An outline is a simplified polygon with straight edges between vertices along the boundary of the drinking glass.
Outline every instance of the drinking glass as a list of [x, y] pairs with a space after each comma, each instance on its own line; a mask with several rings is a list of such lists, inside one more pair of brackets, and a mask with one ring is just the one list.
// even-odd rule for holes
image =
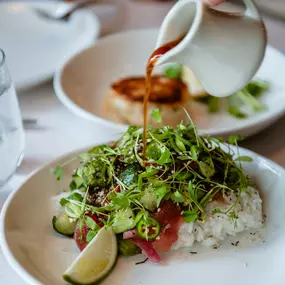
[[24, 144], [24, 134], [22, 122], [19, 105], [16, 94], [15, 89], [12, 83], [10, 75], [7, 68], [6, 63], [5, 55], [4, 51], [0, 49], [0, 190], [13, 175], [17, 168], [20, 164], [23, 156]]

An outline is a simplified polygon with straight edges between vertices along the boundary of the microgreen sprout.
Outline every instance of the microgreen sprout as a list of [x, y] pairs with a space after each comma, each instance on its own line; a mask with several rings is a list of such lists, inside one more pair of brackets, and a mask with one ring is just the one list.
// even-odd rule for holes
[[[235, 202], [224, 214], [230, 217], [235, 222], [235, 208], [240, 199], [242, 192], [246, 192], [251, 183], [242, 169], [242, 162], [251, 162], [251, 158], [247, 156], [234, 156], [234, 149], [240, 136], [231, 136], [227, 145], [222, 139], [205, 137], [200, 136], [189, 115], [185, 110], [189, 120], [188, 124], [181, 123], [175, 128], [167, 126], [160, 128], [148, 128], [147, 133], [146, 159], [144, 164], [142, 159], [143, 145], [143, 133], [139, 127], [131, 127], [116, 141], [111, 144], [100, 145], [93, 148], [87, 153], [79, 156], [80, 164], [72, 176], [71, 195], [61, 201], [61, 205], [66, 208], [73, 217], [79, 219], [79, 226], [81, 230], [84, 224], [92, 230], [88, 235], [88, 240], [92, 239], [96, 234], [98, 224], [92, 222], [89, 216], [94, 215], [100, 218], [100, 222], [106, 226], [116, 226], [116, 230], [120, 230], [124, 223], [119, 221], [118, 216], [128, 212], [132, 213], [127, 219], [125, 224], [135, 227], [138, 218], [157, 211], [164, 200], [170, 200], [181, 208], [182, 216], [186, 222], [204, 221], [206, 217], [205, 206], [218, 195], [222, 197], [226, 193], [234, 192], [237, 198]], [[62, 168], [58, 167], [53, 171], [58, 180], [63, 174]], [[152, 117], [157, 120], [161, 118], [159, 110], [155, 109]]]

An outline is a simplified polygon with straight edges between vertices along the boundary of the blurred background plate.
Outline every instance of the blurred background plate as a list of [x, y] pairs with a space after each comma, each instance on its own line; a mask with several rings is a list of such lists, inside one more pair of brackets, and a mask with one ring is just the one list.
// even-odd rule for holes
[[[126, 125], [115, 123], [104, 118], [103, 109], [104, 102], [111, 83], [125, 76], [145, 75], [145, 69], [148, 58], [154, 48], [158, 32], [158, 29], [145, 29], [125, 32], [100, 39], [94, 46], [76, 55], [69, 60], [56, 72], [54, 80], [54, 86], [56, 94], [62, 103], [75, 114], [86, 119], [105, 125], [107, 127], [116, 127], [123, 130], [127, 127]], [[266, 105], [267, 109], [262, 112], [255, 113], [244, 119], [238, 119], [228, 114], [227, 110], [222, 110], [218, 113], [213, 114], [209, 114], [205, 106], [197, 103], [192, 104], [189, 111], [192, 118], [201, 133], [216, 136], [227, 136], [233, 134], [239, 134], [244, 136], [248, 136], [256, 133], [269, 126], [284, 114], [285, 110], [285, 84], [284, 80], [285, 68], [285, 58], [283, 54], [273, 48], [268, 46], [264, 61], [256, 76], [260, 79], [270, 82], [270, 91], [263, 95], [260, 101]]]
[[49, 2], [25, 3], [16, 2], [10, 3], [0, 3], [0, 47], [5, 51], [10, 72], [17, 89], [26, 89], [49, 79], [57, 67], [69, 57], [81, 50], [91, 45], [99, 35], [100, 31], [100, 24], [98, 19], [92, 12], [84, 10], [76, 11], [67, 22], [50, 21], [42, 18], [37, 15], [34, 10], [35, 6], [40, 7], [55, 9], [58, 3], [49, 0]]

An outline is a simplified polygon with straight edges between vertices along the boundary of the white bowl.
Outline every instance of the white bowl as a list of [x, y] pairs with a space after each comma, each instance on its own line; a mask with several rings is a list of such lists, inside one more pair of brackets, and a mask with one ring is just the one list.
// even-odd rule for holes
[[[148, 262], [143, 265], [135, 266], [135, 262], [143, 260], [142, 256], [127, 258], [120, 258], [114, 270], [102, 284], [109, 285], [153, 285], [162, 284], [166, 285], [181, 284], [219, 285], [223, 284], [240, 285], [254, 284], [265, 285], [279, 285], [284, 284], [285, 238], [285, 225], [284, 221], [285, 211], [285, 170], [271, 161], [244, 149], [240, 149], [240, 155], [248, 155], [255, 159], [253, 163], [244, 164], [244, 171], [250, 175], [256, 183], [262, 195], [264, 203], [264, 213], [267, 217], [263, 237], [264, 243], [253, 244], [246, 248], [238, 247], [233, 247], [225, 241], [226, 246], [217, 250], [209, 249], [194, 256], [189, 254], [169, 253], [166, 265], [159, 265]], [[67, 189], [71, 174], [76, 162], [65, 167], [64, 180], [59, 184], [51, 173], [51, 169], [75, 156], [79, 152], [75, 152], [60, 158], [41, 168], [30, 176], [28, 180], [8, 198], [2, 210], [0, 228], [0, 244], [3, 252], [8, 261], [14, 269], [28, 284], [39, 285], [64, 285], [61, 275], [76, 257], [79, 253], [73, 240], [60, 236], [53, 231], [51, 221], [55, 213], [54, 202], [51, 197], [59, 193], [61, 189]]]
[[14, 83], [17, 89], [26, 89], [52, 78], [54, 72], [64, 62], [73, 55], [86, 48], [91, 46], [99, 35], [100, 31], [100, 24], [98, 18], [91, 12], [86, 10], [76, 11], [67, 22], [47, 20], [38, 16], [34, 9], [36, 8], [51, 11], [57, 8], [59, 4], [58, 1], [47, 1], [50, 3], [41, 3], [41, 1], [19, 2], [11, 2], [0, 3], [0, 35], [1, 41], [0, 46], [6, 52], [8, 66]]
[[[61, 102], [69, 109], [77, 115], [86, 119], [101, 123], [108, 127], [117, 127], [124, 130], [127, 126], [109, 121], [105, 119], [102, 114], [102, 105], [109, 87], [111, 83], [125, 76], [145, 75], [145, 69], [147, 60], [154, 48], [158, 33], [158, 29], [148, 29], [125, 32], [100, 39], [95, 45], [71, 58], [55, 73], [54, 80], [54, 86], [55, 92]], [[267, 105], [267, 111], [256, 113], [245, 119], [237, 119], [229, 115], [226, 110], [220, 112], [216, 114], [209, 114], [204, 106], [193, 104], [190, 113], [193, 120], [201, 133], [212, 135], [218, 135], [227, 136], [233, 134], [239, 134], [245, 136], [251, 135], [269, 126], [285, 113], [285, 82], [283, 77], [285, 73], [285, 57], [280, 52], [269, 46], [263, 63], [259, 71], [256, 76], [260, 79], [269, 81], [271, 85], [269, 93], [264, 95], [261, 100]]]

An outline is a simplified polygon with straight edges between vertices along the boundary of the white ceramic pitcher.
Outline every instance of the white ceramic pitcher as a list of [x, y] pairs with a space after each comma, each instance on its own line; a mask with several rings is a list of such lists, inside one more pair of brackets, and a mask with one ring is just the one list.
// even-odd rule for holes
[[173, 7], [165, 18], [161, 27], [157, 43], [157, 48], [171, 41], [176, 40], [186, 35], [182, 41], [175, 47], [164, 55], [157, 61], [156, 65], [168, 63], [178, 63], [183, 64], [191, 69], [209, 94], [219, 97], [229, 96], [244, 87], [251, 79], [258, 69], [263, 59], [266, 47], [267, 41], [266, 31], [262, 20], [254, 3], [250, 0], [244, 0], [246, 7], [246, 11], [242, 14], [222, 12], [213, 9], [204, 4], [202, 0], [180, 0]]

